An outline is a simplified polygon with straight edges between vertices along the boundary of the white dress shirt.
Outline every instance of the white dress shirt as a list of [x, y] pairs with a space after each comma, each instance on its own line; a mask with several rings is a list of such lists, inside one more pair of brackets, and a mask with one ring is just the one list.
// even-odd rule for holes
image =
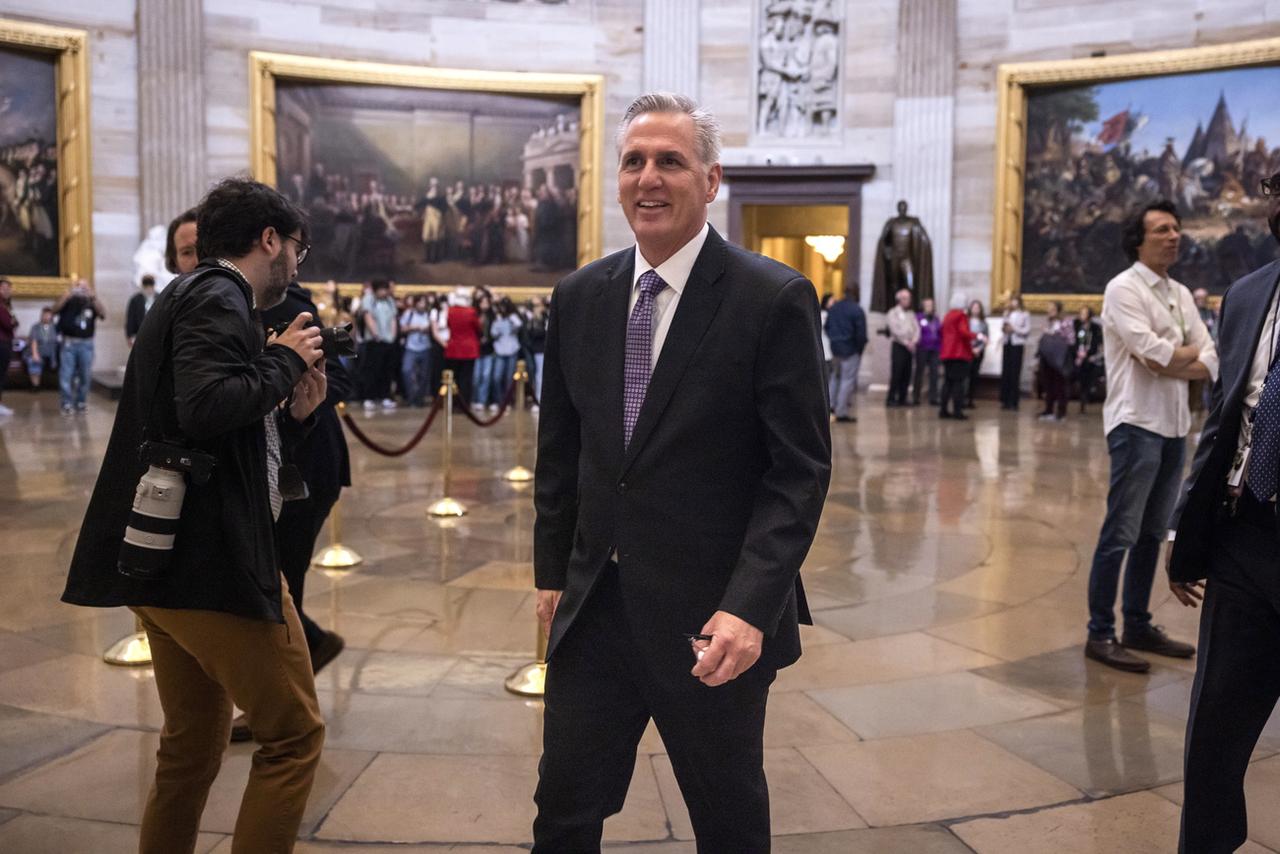
[[668, 259], [656, 267], [645, 259], [637, 243], [635, 250], [635, 267], [628, 307], [628, 318], [634, 309], [640, 294], [638, 282], [642, 274], [653, 269], [667, 285], [655, 298], [653, 324], [653, 339], [651, 351], [651, 368], [656, 366], [680, 298], [695, 263], [709, 234], [709, 225], [704, 223], [702, 229], [687, 243]]
[[887, 313], [887, 324], [893, 341], [905, 347], [912, 348], [919, 342], [920, 332], [915, 312], [896, 304]]
[[1179, 282], [1159, 275], [1139, 261], [1110, 281], [1105, 289], [1102, 319], [1108, 391], [1102, 416], [1106, 434], [1121, 424], [1129, 424], [1168, 438], [1186, 437], [1192, 423], [1188, 401], [1188, 381], [1154, 374], [1141, 359], [1168, 366], [1177, 347], [1189, 344], [1199, 349], [1198, 359], [1208, 370], [1212, 381], [1218, 376], [1218, 359], [1214, 343], [1188, 289]]

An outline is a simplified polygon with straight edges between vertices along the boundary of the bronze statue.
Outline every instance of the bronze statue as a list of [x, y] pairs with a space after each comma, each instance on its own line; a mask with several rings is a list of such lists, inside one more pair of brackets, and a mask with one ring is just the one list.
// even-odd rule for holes
[[908, 206], [906, 201], [899, 201], [897, 205], [898, 215], [888, 220], [877, 243], [874, 265], [872, 304], [872, 311], [888, 311], [895, 303], [895, 293], [903, 287], [912, 293], [914, 305], [918, 307], [922, 300], [934, 298], [933, 266], [931, 242], [919, 219], [907, 215]]

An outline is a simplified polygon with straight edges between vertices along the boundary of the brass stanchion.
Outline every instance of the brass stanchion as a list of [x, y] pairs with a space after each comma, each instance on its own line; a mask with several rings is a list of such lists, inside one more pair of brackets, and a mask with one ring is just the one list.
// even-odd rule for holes
[[135, 617], [135, 632], [123, 638], [110, 646], [104, 653], [103, 658], [106, 663], [117, 666], [143, 666], [152, 664], [152, 659], [148, 636], [145, 632], [140, 620]]
[[507, 691], [517, 695], [531, 697], [542, 697], [545, 691], [547, 638], [539, 624], [536, 629], [537, 640], [536, 649], [537, 660], [521, 667], [508, 677], [504, 684]]
[[444, 497], [431, 504], [427, 510], [428, 515], [438, 518], [455, 518], [464, 516], [467, 512], [466, 507], [450, 496], [452, 476], [451, 469], [452, 463], [453, 407], [456, 390], [453, 371], [448, 369], [443, 371], [440, 393], [444, 398], [445, 422], [445, 432], [443, 450]]
[[[363, 559], [359, 554], [341, 543], [341, 499], [333, 505], [330, 515], [330, 543], [312, 558], [311, 565], [326, 569], [348, 569], [362, 563]], [[345, 415], [346, 402], [338, 402], [337, 407], [339, 417]]]
[[528, 483], [534, 479], [534, 473], [521, 464], [524, 447], [524, 427], [525, 417], [524, 408], [525, 386], [529, 378], [526, 362], [522, 359], [517, 361], [514, 377], [516, 388], [513, 406], [513, 416], [515, 420], [516, 443], [515, 454], [516, 465], [502, 474], [504, 480], [514, 483]]

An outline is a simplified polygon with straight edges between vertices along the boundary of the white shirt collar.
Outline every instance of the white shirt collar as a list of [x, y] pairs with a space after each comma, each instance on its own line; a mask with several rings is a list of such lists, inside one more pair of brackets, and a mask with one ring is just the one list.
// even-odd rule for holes
[[1141, 261], [1135, 261], [1133, 268], [1144, 282], [1150, 286], [1154, 286], [1160, 283], [1167, 283], [1170, 281], [1168, 276], [1161, 276]]
[[682, 294], [697, 258], [701, 251], [709, 233], [709, 224], [705, 222], [700, 231], [687, 243], [668, 259], [656, 267], [648, 262], [643, 256], [637, 243], [635, 250], [635, 268], [633, 276], [633, 290], [642, 274], [650, 270], [655, 270], [662, 279], [677, 295]]

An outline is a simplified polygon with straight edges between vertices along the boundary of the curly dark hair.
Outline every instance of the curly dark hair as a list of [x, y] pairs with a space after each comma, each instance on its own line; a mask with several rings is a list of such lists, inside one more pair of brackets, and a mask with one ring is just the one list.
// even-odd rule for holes
[[247, 178], [233, 177], [225, 179], [211, 189], [199, 206], [197, 221], [197, 253], [201, 259], [221, 257], [236, 258], [247, 254], [266, 228], [272, 227], [283, 237], [300, 231], [303, 244], [309, 241], [306, 215], [278, 191], [262, 183]]
[[198, 222], [199, 209], [194, 207], [177, 216], [169, 225], [166, 238], [165, 259], [166, 269], [171, 273], [175, 274], [179, 272], [178, 268], [175, 242], [177, 229], [183, 224]]
[[1138, 250], [1145, 238], [1145, 217], [1149, 212], [1156, 211], [1164, 212], [1173, 216], [1180, 226], [1181, 218], [1174, 203], [1166, 199], [1161, 199], [1148, 203], [1137, 210], [1125, 221], [1121, 234], [1121, 247], [1131, 262], [1138, 261]]

